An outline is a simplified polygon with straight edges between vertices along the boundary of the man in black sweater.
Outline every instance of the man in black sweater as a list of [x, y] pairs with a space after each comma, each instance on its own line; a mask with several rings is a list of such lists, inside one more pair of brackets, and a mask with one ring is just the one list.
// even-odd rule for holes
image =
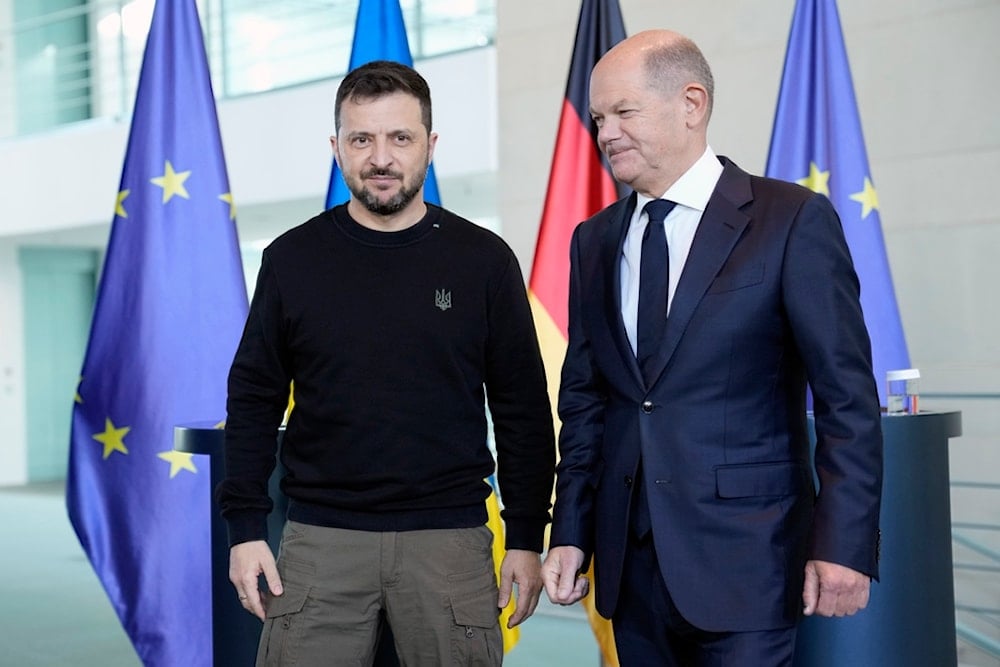
[[[431, 132], [431, 102], [427, 84], [412, 68], [379, 60], [348, 73], [336, 95], [334, 153], [351, 193], [350, 200], [283, 234], [265, 250], [245, 331], [230, 372], [226, 446], [226, 478], [216, 491], [231, 535], [230, 577], [245, 608], [265, 621], [257, 665], [329, 663], [330, 658], [370, 665], [378, 637], [380, 613], [389, 619], [400, 660], [407, 665], [500, 664], [503, 652], [497, 612], [518, 592], [511, 627], [531, 616], [541, 591], [540, 558], [553, 481], [554, 437], [543, 368], [520, 268], [510, 248], [496, 235], [422, 199], [424, 180], [437, 136]], [[267, 544], [266, 517], [272, 506], [266, 484], [275, 465], [276, 437], [293, 381], [295, 402], [282, 443], [283, 489], [290, 503], [277, 564]], [[507, 549], [497, 587], [485, 503], [495, 462], [487, 445], [486, 401], [493, 419]], [[258, 590], [258, 576], [266, 578], [267, 591]]]

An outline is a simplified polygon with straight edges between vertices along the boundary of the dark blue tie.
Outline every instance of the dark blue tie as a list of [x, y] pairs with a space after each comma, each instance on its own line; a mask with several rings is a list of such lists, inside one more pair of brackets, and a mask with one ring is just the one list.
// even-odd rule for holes
[[666, 325], [669, 269], [668, 252], [664, 228], [664, 219], [675, 206], [674, 202], [655, 198], [645, 205], [644, 211], [648, 216], [648, 223], [643, 236], [641, 247], [640, 276], [637, 322], [637, 360], [647, 386], [651, 384], [652, 362], [660, 346]]

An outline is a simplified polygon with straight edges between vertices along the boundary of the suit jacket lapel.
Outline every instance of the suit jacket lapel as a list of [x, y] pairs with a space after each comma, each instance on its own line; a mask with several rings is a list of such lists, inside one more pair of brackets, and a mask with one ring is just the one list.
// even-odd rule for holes
[[714, 279], [721, 269], [751, 218], [739, 209], [752, 199], [749, 176], [725, 158], [720, 158], [724, 166], [724, 170], [709, 201], [698, 227], [678, 285], [672, 301], [662, 345], [655, 361], [653, 376], [658, 378], [672, 357], [695, 310]]
[[606, 289], [604, 310], [611, 335], [625, 366], [638, 384], [643, 387], [642, 375], [628, 340], [621, 312], [621, 272], [620, 265], [624, 242], [637, 200], [636, 193], [632, 193], [622, 204], [611, 211], [609, 223], [602, 238], [601, 250]]

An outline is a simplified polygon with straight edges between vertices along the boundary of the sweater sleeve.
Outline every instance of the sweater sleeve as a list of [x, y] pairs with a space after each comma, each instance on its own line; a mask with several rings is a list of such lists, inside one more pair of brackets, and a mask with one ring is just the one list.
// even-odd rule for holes
[[216, 496], [228, 527], [230, 545], [267, 538], [266, 519], [274, 504], [268, 494], [268, 482], [275, 465], [278, 432], [283, 414], [288, 404], [291, 377], [283, 343], [281, 299], [274, 271], [268, 256], [265, 252], [245, 328], [228, 377], [227, 419], [225, 429], [225, 477], [216, 490]]
[[511, 253], [489, 306], [489, 329], [486, 358], [486, 391], [493, 422], [497, 453], [498, 482], [504, 507], [501, 513], [506, 525], [506, 548], [542, 551], [545, 526], [548, 522], [554, 475], [555, 453], [553, 422], [546, 386], [545, 374], [523, 278], [515, 257]]

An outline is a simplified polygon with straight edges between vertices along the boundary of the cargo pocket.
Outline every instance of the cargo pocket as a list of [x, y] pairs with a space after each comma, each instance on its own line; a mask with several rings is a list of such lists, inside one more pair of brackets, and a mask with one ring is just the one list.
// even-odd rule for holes
[[309, 587], [286, 584], [282, 596], [267, 596], [266, 605], [266, 618], [261, 634], [256, 667], [274, 667], [296, 665], [298, 658], [298, 654], [301, 641], [301, 615], [310, 591]]
[[[501, 665], [503, 652], [497, 604], [497, 590], [495, 586], [488, 586], [483, 590], [471, 593], [467, 592], [467, 588], [470, 583], [467, 579], [465, 582], [453, 582], [450, 602], [455, 625], [452, 631], [452, 665], [474, 667], [496, 667]], [[457, 593], [455, 588], [464, 583], [465, 592]], [[494, 574], [488, 572], [491, 581]]]

